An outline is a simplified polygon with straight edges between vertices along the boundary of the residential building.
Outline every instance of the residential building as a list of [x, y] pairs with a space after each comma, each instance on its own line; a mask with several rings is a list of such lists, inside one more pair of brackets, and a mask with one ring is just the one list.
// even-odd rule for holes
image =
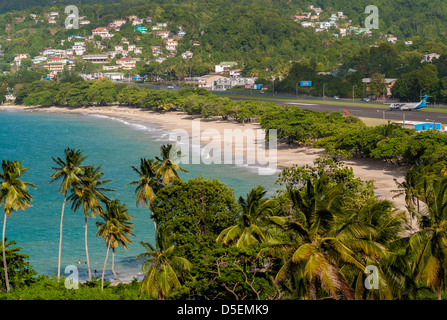
[[119, 65], [121, 69], [128, 70], [132, 69], [136, 67], [136, 59], [127, 57], [125, 58], [117, 59], [116, 61], [117, 65]]
[[183, 59], [189, 59], [193, 57], [193, 53], [191, 51], [187, 51], [181, 54], [181, 55]]
[[167, 39], [169, 36], [169, 31], [164, 30], [162, 31], [156, 31], [155, 34], [156, 36], [160, 36], [163, 39]]
[[124, 19], [116, 19], [112, 21], [109, 25], [111, 27], [120, 27], [126, 23], [128, 21]]
[[21, 60], [25, 59], [30, 58], [30, 55], [27, 53], [19, 53], [14, 55], [14, 64], [15, 62], [16, 66], [20, 66], [21, 64]]
[[103, 68], [102, 69], [106, 71], [110, 71], [117, 70], [121, 67], [118, 65], [103, 65]]
[[134, 29], [134, 31], [138, 31], [142, 33], [143, 34], [147, 33], [147, 27], [142, 26], [138, 25], [140, 26], [136, 26], [132, 29]]
[[166, 60], [168, 59], [165, 57], [159, 57], [154, 61], [160, 63], [161, 63], [165, 61]]
[[39, 66], [45, 68], [51, 73], [56, 73], [61, 72], [64, 70], [65, 64], [64, 62], [53, 62], [51, 63], [45, 63], [37, 66]]
[[433, 59], [439, 59], [441, 55], [436, 53], [432, 53], [424, 55], [423, 56], [421, 62], [421, 63], [428, 62], [432, 62]]
[[229, 73], [230, 77], [240, 77], [241, 75], [242, 69], [232, 69], [234, 70], [230, 70]]
[[37, 64], [42, 63], [47, 60], [47, 57], [43, 56], [36, 56], [32, 58], [32, 60], [33, 64]]
[[97, 28], [92, 30], [92, 36], [98, 35], [102, 38], [110, 38], [114, 36], [110, 31], [111, 28], [105, 27], [99, 27]]
[[[391, 96], [392, 94], [391, 92], [392, 88], [397, 80], [399, 80], [396, 78], [384, 78], [384, 82], [386, 87], [386, 96]], [[371, 81], [371, 78], [363, 78], [362, 81], [366, 86], [366, 91], [369, 92], [369, 88], [368, 85]]]
[[215, 65], [215, 72], [218, 73], [222, 72], [229, 71], [229, 69], [238, 64], [236, 63], [238, 62], [229, 61], [227, 62], [222, 62], [218, 65]]

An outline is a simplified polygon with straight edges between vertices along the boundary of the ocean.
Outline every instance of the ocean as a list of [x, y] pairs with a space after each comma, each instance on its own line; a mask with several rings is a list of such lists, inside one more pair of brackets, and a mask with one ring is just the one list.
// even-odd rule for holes
[[[30, 189], [33, 199], [32, 206], [24, 211], [13, 212], [12, 217], [7, 219], [6, 234], [8, 241], [13, 240], [22, 248], [21, 252], [29, 256], [29, 264], [40, 274], [49, 275], [57, 273], [60, 216], [63, 198], [58, 192], [58, 183], [49, 185], [50, 177], [54, 163], [51, 157], [63, 157], [64, 148], [82, 149], [87, 157], [85, 164], [101, 165], [104, 173], [104, 179], [112, 179], [105, 187], [117, 190], [109, 195], [125, 203], [133, 219], [135, 236], [127, 251], [120, 247], [115, 255], [115, 270], [122, 281], [131, 280], [135, 277], [142, 279], [141, 266], [134, 258], [145, 250], [138, 242], [142, 241], [154, 243], [154, 228], [148, 208], [137, 207], [135, 203], [134, 186], [125, 186], [128, 182], [137, 180], [137, 176], [131, 168], [132, 164], [138, 168], [140, 157], [153, 158], [159, 154], [161, 144], [170, 143], [167, 139], [169, 131], [147, 123], [100, 115], [84, 114], [69, 114], [56, 112], [0, 110], [0, 161], [6, 159], [23, 161], [24, 167], [31, 169], [23, 176], [23, 180], [35, 184], [37, 189]], [[182, 179], [196, 178], [200, 175], [219, 179], [230, 187], [234, 188], [236, 197], [244, 196], [254, 187], [260, 184], [265, 187], [270, 195], [278, 188], [274, 185], [279, 173], [272, 175], [259, 175], [257, 168], [229, 165], [186, 164], [182, 166], [190, 173], [180, 173]], [[87, 277], [87, 265], [78, 261], [85, 262], [84, 229], [84, 215], [82, 211], [74, 213], [67, 202], [64, 217], [61, 275], [69, 276], [64, 273], [66, 266], [75, 265], [80, 269], [80, 281]], [[100, 276], [103, 268], [106, 251], [105, 241], [96, 235], [97, 228], [95, 224], [96, 219], [89, 218], [88, 229], [88, 239], [89, 255], [92, 273]], [[106, 275], [106, 279], [112, 279], [110, 253]]]

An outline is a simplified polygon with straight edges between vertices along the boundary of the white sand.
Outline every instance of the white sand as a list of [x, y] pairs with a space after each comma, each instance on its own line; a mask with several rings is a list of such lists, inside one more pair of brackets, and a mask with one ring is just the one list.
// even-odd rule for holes
[[[259, 123], [248, 123], [244, 125], [233, 121], [224, 121], [219, 118], [211, 119], [203, 119], [196, 117], [190, 116], [182, 112], [170, 112], [163, 114], [143, 109], [118, 106], [90, 107], [73, 108], [67, 107], [49, 107], [41, 108], [12, 105], [2, 105], [0, 108], [30, 111], [48, 111], [70, 113], [83, 113], [98, 114], [129, 119], [130, 120], [145, 121], [168, 130], [181, 129], [185, 130], [191, 135], [193, 121], [200, 119], [200, 132], [204, 132], [211, 129], [216, 129], [221, 135], [213, 135], [213, 142], [215, 142], [223, 148], [225, 144], [223, 140], [225, 129], [239, 129], [243, 131], [247, 129], [260, 129]], [[384, 161], [373, 159], [349, 159], [344, 161], [347, 166], [352, 167], [355, 175], [363, 180], [374, 180], [375, 187], [375, 191], [381, 194], [382, 198], [392, 200], [398, 209], [405, 210], [404, 197], [392, 198], [393, 194], [391, 191], [396, 189], [395, 177], [400, 182], [402, 181], [405, 173], [405, 168], [395, 166]], [[277, 147], [276, 164], [279, 169], [289, 167], [294, 164], [301, 165], [312, 165], [314, 160], [323, 154], [323, 150], [319, 149], [283, 144], [279, 143]], [[242, 147], [235, 147], [232, 154], [247, 157], [247, 140]], [[209, 141], [201, 141], [205, 144]], [[254, 143], [259, 143], [257, 139]]]

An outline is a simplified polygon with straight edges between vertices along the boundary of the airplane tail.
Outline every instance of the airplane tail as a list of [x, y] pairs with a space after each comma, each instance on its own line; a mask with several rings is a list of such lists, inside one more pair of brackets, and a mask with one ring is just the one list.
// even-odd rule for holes
[[422, 99], [419, 104], [420, 105], [417, 105], [415, 109], [418, 109], [429, 106], [427, 104], [427, 99], [428, 95], [424, 95]]

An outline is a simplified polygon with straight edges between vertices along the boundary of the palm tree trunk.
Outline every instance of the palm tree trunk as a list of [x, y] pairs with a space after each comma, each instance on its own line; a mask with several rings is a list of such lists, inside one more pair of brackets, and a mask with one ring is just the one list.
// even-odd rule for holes
[[4, 217], [3, 227], [2, 238], [2, 249], [3, 261], [3, 265], [5, 276], [6, 291], [8, 292], [10, 289], [8, 276], [7, 267], [6, 257], [5, 238], [5, 234], [6, 226], [7, 214], [5, 210]]
[[106, 256], [104, 265], [102, 274], [101, 283], [101, 290], [103, 290], [104, 286], [104, 277], [106, 269], [108, 257], [110, 248], [111, 240], [109, 240], [108, 243]]
[[85, 242], [86, 258], [88, 269], [88, 271], [89, 281], [93, 280], [91, 278], [91, 273], [89, 259], [88, 251], [87, 238], [87, 225], [88, 217], [85, 217]]
[[437, 294], [438, 300], [442, 300], [441, 289], [441, 282], [442, 272], [441, 275], [438, 279], [437, 288]]
[[115, 255], [113, 250], [112, 252], [112, 271], [116, 279], [121, 283], [121, 281], [118, 277], [115, 271], [114, 267]]
[[58, 273], [57, 277], [59, 281], [60, 278], [61, 260], [62, 242], [63, 226], [63, 222], [64, 212], [66, 201], [66, 194], [64, 194], [64, 198], [61, 215], [60, 224], [60, 235], [59, 246], [58, 265]]

